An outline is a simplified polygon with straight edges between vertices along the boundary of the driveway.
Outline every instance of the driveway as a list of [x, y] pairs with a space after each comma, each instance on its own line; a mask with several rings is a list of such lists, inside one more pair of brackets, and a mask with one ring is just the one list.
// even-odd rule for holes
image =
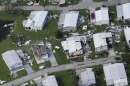
[[48, 52], [49, 58], [49, 60], [51, 64], [51, 66], [57, 66], [58, 64], [56, 60], [56, 58], [53, 53], [50, 47], [48, 50], [49, 54]]
[[34, 72], [32, 68], [29, 64], [25, 64], [27, 65], [24, 65], [24, 69], [26, 70], [28, 74], [30, 74]]

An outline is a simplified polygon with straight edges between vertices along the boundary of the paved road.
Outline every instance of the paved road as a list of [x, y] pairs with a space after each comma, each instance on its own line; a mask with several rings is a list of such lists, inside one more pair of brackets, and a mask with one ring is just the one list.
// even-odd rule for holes
[[10, 82], [0, 86], [16, 86], [28, 81], [40, 76], [47, 74], [53, 73], [54, 72], [58, 72], [68, 70], [78, 69], [83, 68], [90, 67], [96, 65], [104, 64], [116, 62], [115, 61], [112, 57], [112, 59], [110, 58], [102, 58], [104, 59], [99, 59], [91, 61], [82, 62], [78, 62], [70, 64], [60, 65], [61, 66], [52, 67], [38, 71], [39, 72], [35, 72], [26, 76], [23, 77]]
[[[100, 7], [104, 5], [109, 6], [118, 5], [120, 3], [121, 4], [125, 3], [130, 2], [130, 0], [110, 0], [102, 2], [93, 2], [93, 0], [81, 0], [81, 2], [79, 4], [75, 5], [70, 5], [66, 7], [59, 7], [58, 5], [54, 6], [55, 5], [51, 6], [53, 5], [43, 6], [17, 6], [16, 9], [20, 9], [18, 8], [25, 10], [58, 10], [63, 11], [68, 10], [72, 10], [87, 9], [94, 9], [98, 7]], [[4, 10], [4, 7], [2, 6], [0, 6], [0, 10]]]
[[79, 4], [75, 5], [71, 5], [66, 7], [52, 6], [53, 5], [47, 6], [21, 6], [16, 8], [20, 8], [24, 10], [74, 10], [83, 9], [87, 9], [91, 8], [92, 9], [93, 8], [94, 9], [98, 7], [101, 7], [103, 5], [109, 6], [116, 5], [120, 3], [121, 4], [125, 3], [130, 2], [130, 0], [110, 0], [102, 2], [93, 2], [93, 0], [81, 0], [81, 2]]
[[[108, 0], [101, 2], [93, 2], [93, 0], [81, 0], [81, 2], [79, 4], [75, 5], [70, 5], [66, 7], [59, 7], [58, 5], [54, 6], [50, 5], [46, 6], [17, 6], [16, 9], [19, 8], [25, 10], [59, 10], [63, 11], [68, 10], [72, 10], [87, 9], [94, 9], [98, 7], [100, 7], [104, 5], [109, 6], [118, 5], [119, 3], [122, 4], [129, 2], [130, 2], [130, 0], [110, 0], [106, 1]], [[0, 5], [0, 10], [4, 10], [5, 7], [1, 6]]]

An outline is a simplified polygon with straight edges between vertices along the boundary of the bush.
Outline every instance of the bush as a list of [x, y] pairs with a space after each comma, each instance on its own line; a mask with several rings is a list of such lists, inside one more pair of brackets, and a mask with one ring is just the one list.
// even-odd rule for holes
[[65, 36], [63, 35], [64, 33], [60, 31], [56, 31], [56, 38], [59, 39], [63, 38]]

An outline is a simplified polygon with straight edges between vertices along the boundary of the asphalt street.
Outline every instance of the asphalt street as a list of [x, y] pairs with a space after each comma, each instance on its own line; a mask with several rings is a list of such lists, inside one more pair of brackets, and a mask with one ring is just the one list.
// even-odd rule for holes
[[64, 10], [62, 11], [67, 10], [72, 10], [87, 9], [92, 9], [93, 8], [94, 9], [98, 7], [102, 7], [103, 5], [110, 6], [121, 4], [123, 4], [129, 2], [130, 2], [130, 0], [108, 0], [107, 2], [107, 0], [103, 2], [93, 2], [93, 0], [81, 0], [81, 2], [79, 4], [75, 5], [70, 5], [66, 7], [59, 7], [58, 5], [52, 6], [53, 5], [43, 6], [20, 6], [15, 8], [19, 8], [25, 10]]
[[71, 70], [83, 68], [90, 67], [96, 65], [98, 65], [110, 63], [114, 63], [116, 61], [112, 58], [101, 58], [103, 59], [99, 59], [90, 61], [80, 62], [76, 62], [74, 63], [61, 65], [53, 67], [48, 68], [41, 70], [40, 70], [37, 72], [35, 72], [23, 77], [10, 82], [3, 85], [0, 86], [16, 86], [28, 81], [40, 76], [47, 74], [51, 74], [51, 73], [63, 71], [67, 70]]

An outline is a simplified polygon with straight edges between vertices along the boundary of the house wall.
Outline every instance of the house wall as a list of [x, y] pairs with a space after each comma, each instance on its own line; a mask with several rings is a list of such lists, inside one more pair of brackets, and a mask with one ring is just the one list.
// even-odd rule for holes
[[69, 53], [70, 60], [71, 58], [75, 58], [80, 57], [78, 56], [83, 54], [83, 50], [82, 49], [77, 51], [76, 51], [72, 53]]

